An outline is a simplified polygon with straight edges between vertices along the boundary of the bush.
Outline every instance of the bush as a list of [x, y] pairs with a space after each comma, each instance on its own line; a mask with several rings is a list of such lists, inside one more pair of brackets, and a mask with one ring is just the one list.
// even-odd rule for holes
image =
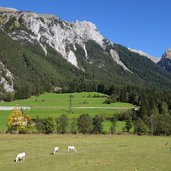
[[40, 119], [39, 118], [38, 116], [34, 121], [35, 122], [35, 126], [38, 131], [38, 132], [48, 134], [54, 133], [55, 131], [55, 122], [53, 118], [52, 117]]
[[112, 124], [110, 128], [110, 133], [113, 134], [115, 133], [116, 129], [116, 122], [112, 122]]
[[70, 124], [70, 129], [72, 134], [77, 134], [78, 129], [77, 126], [77, 120], [76, 119], [72, 119], [71, 123]]
[[48, 117], [50, 118], [44, 119], [43, 126], [43, 132], [46, 134], [50, 134], [55, 132], [55, 123], [53, 118], [52, 117]]
[[23, 111], [19, 110], [13, 110], [10, 115], [9, 115], [7, 124], [8, 128], [7, 132], [13, 133], [11, 132], [22, 133], [27, 133], [32, 126], [32, 120], [31, 116], [24, 114]]
[[109, 97], [102, 103], [107, 104], [115, 103], [116, 101], [116, 99], [112, 98], [113, 97]]
[[77, 120], [78, 130], [79, 132], [84, 134], [88, 133], [92, 133], [93, 125], [93, 121], [89, 114], [84, 114], [80, 115], [80, 116]]
[[103, 118], [101, 116], [97, 116], [97, 114], [94, 119], [93, 117], [93, 131], [91, 131], [95, 134], [99, 134], [102, 133], [103, 127]]
[[131, 109], [125, 111], [124, 112], [119, 114], [118, 116], [118, 120], [123, 121], [128, 120], [133, 117], [134, 113], [135, 112]]
[[57, 133], [63, 134], [67, 132], [67, 130], [69, 123], [68, 116], [66, 115], [61, 115], [60, 117], [55, 120], [56, 121], [56, 125]]

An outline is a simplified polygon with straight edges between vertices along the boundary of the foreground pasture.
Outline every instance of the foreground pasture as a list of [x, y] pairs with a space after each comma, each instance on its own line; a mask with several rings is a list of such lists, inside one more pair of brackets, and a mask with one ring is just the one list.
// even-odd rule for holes
[[[107, 135], [39, 135], [0, 135], [0, 171], [53, 171], [57, 170], [62, 171], [130, 171], [171, 171], [171, 153], [170, 149], [171, 143], [171, 137], [157, 137], [143, 136]], [[22, 151], [26, 152], [26, 158], [24, 162], [15, 163], [14, 160], [17, 154]], [[77, 152], [67, 152], [67, 145], [73, 145], [77, 148]], [[60, 152], [54, 155], [50, 155], [50, 154], [54, 146], [59, 146]], [[165, 142], [168, 141], [168, 145], [166, 147]]]

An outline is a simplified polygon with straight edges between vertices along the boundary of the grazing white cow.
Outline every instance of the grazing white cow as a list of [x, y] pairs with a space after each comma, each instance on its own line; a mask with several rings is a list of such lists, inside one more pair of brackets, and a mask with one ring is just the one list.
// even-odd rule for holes
[[53, 150], [53, 154], [57, 153], [58, 151], [59, 153], [59, 147], [54, 147]]
[[19, 153], [14, 161], [16, 162], [19, 161], [24, 161], [25, 159], [26, 153], [24, 152], [20, 153]]
[[73, 152], [77, 152], [76, 148], [74, 147], [76, 146], [68, 146], [68, 152], [71, 152], [69, 151]]

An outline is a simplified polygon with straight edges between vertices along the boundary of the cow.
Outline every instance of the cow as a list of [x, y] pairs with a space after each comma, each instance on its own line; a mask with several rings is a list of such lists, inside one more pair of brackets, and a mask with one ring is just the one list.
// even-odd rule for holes
[[76, 146], [68, 146], [68, 152], [71, 152], [69, 151], [73, 152], [77, 152], [76, 148], [74, 147]]
[[14, 161], [14, 162], [23, 161], [25, 160], [26, 153], [24, 152], [20, 153], [19, 153]]
[[57, 153], [58, 151], [59, 153], [59, 147], [54, 147], [53, 150], [53, 154]]

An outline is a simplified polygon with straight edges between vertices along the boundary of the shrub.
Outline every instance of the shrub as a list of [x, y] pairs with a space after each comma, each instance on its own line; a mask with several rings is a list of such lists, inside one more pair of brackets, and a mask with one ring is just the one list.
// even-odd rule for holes
[[24, 114], [23, 111], [19, 110], [13, 110], [10, 115], [9, 115], [7, 124], [8, 128], [8, 132], [13, 133], [11, 132], [22, 133], [26, 133], [32, 126], [32, 120], [31, 116]]
[[69, 123], [68, 116], [66, 115], [61, 115], [60, 117], [55, 120], [56, 121], [56, 125], [57, 133], [63, 134], [67, 132], [67, 130]]
[[103, 118], [101, 116], [97, 116], [97, 114], [94, 119], [93, 117], [93, 131], [91, 131], [95, 134], [99, 134], [102, 133], [103, 127]]
[[43, 120], [43, 125], [42, 129], [43, 127], [43, 132], [46, 134], [50, 134], [55, 132], [55, 123], [53, 118], [52, 117], [48, 117], [48, 118]]
[[107, 104], [115, 103], [116, 101], [116, 99], [112, 98], [113, 97], [109, 97], [102, 103]]
[[116, 129], [116, 122], [112, 122], [110, 129], [110, 133], [113, 134], [115, 133]]
[[77, 126], [77, 120], [76, 119], [72, 119], [71, 123], [70, 124], [70, 130], [72, 134], [77, 134], [78, 129]]
[[93, 121], [89, 114], [84, 114], [80, 115], [81, 116], [77, 119], [78, 131], [81, 133], [86, 134], [87, 133], [91, 133], [93, 128]]

